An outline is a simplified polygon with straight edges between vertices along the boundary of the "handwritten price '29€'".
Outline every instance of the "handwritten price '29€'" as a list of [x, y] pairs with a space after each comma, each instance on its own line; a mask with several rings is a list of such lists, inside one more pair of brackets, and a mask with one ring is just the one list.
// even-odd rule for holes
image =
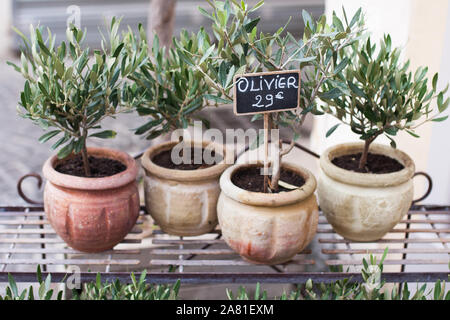
[[252, 104], [253, 107], [260, 108], [268, 108], [274, 104], [274, 99], [280, 100], [284, 100], [284, 93], [281, 89], [288, 89], [293, 88], [298, 89], [297, 80], [294, 76], [277, 75], [277, 76], [269, 80], [260, 75], [259, 79], [248, 79], [244, 77], [239, 78], [238, 82], [236, 83], [238, 91], [244, 93], [249, 92], [253, 92], [276, 91], [276, 93], [270, 94], [257, 94], [255, 97], [255, 103]]

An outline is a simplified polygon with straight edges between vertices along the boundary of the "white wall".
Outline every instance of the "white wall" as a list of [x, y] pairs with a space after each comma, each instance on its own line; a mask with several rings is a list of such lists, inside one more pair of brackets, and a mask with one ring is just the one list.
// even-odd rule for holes
[[5, 58], [9, 57], [10, 53], [10, 48], [12, 29], [11, 31], [12, 19], [12, 0], [0, 0], [0, 40], [1, 38], [0, 45], [0, 58]]
[[[427, 172], [433, 177], [434, 185], [433, 191], [427, 201], [429, 203], [446, 205], [450, 204], [450, 126], [450, 119], [445, 122], [441, 123], [432, 127], [430, 147], [430, 155], [427, 168]], [[447, 19], [443, 52], [441, 60], [440, 75], [438, 86], [442, 88], [446, 86], [450, 81], [450, 59], [448, 58], [450, 55], [450, 19]], [[448, 6], [447, 13], [447, 17], [450, 17], [450, 6]], [[450, 110], [447, 110], [445, 114], [450, 115]]]

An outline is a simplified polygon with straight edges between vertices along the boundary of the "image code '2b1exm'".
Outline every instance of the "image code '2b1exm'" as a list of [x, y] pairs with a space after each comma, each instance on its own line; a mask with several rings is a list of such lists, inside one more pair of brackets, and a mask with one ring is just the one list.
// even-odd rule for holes
[[288, 71], [253, 73], [248, 74], [236, 75], [234, 79], [234, 113], [237, 115], [244, 115], [261, 113], [285, 111], [295, 109], [299, 107], [300, 97], [300, 70], [290, 70]]

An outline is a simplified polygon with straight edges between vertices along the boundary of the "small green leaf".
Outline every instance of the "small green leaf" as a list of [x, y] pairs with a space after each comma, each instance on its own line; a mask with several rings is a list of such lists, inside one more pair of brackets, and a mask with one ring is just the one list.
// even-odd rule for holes
[[365, 93], [358, 87], [354, 84], [352, 82], [348, 81], [348, 84], [352, 92], [356, 94], [357, 96], [362, 97], [367, 99], [367, 97]]
[[55, 68], [58, 76], [62, 79], [64, 76], [64, 67], [62, 63], [58, 60], [55, 60]]
[[121, 43], [115, 50], [113, 54], [113, 57], [117, 58], [119, 55], [121, 51], [124, 46], [124, 43]]
[[213, 100], [218, 103], [228, 104], [232, 103], [232, 100], [227, 99], [210, 94], [206, 94], [205, 96], [204, 94], [204, 98], [208, 100]]
[[448, 115], [446, 116], [432, 119], [431, 121], [436, 122], [441, 122], [447, 120], [449, 116]]
[[391, 126], [384, 129], [384, 131], [388, 134], [394, 136], [397, 134], [398, 130], [398, 128], [394, 126]]
[[110, 130], [107, 130], [99, 132], [89, 135], [89, 137], [95, 137], [104, 139], [108, 139], [115, 138], [115, 137], [117, 133], [114, 131]]
[[72, 142], [69, 143], [59, 151], [57, 155], [58, 159], [63, 159], [65, 158], [72, 153], [74, 146]]
[[414, 137], [418, 138], [421, 137], [414, 132], [410, 130], [406, 130], [407, 134], [408, 133]]
[[210, 46], [200, 60], [198, 64], [200, 65], [211, 55], [215, 48], [215, 47], [214, 43], [211, 47]]
[[141, 126], [136, 129], [135, 130], [135, 134], [138, 135], [142, 134], [157, 126], [163, 122], [165, 120], [162, 118], [158, 119], [156, 119], [152, 120]]
[[326, 134], [326, 138], [327, 138], [337, 129], [340, 124], [341, 123], [339, 123], [335, 125], [328, 130]]
[[359, 8], [354, 15], [349, 25], [351, 27], [357, 23], [361, 15], [362, 10], [363, 9]]
[[38, 40], [38, 44], [42, 52], [48, 56], [51, 56], [51, 53], [50, 52], [43, 42], [39, 41]]
[[319, 97], [322, 99], [327, 100], [331, 100], [339, 97], [343, 95], [342, 94], [341, 90], [339, 90], [339, 88], [334, 87], [336, 88], [333, 88], [327, 92], [319, 94]]
[[10, 273], [8, 273], [8, 279], [9, 285], [15, 297], [19, 297], [18, 290], [16, 283], [14, 279]]
[[203, 8], [199, 6], [198, 5], [198, 9], [201, 14], [209, 19], [214, 20], [214, 18]]
[[41, 143], [44, 143], [52, 138], [61, 132], [60, 130], [54, 130], [49, 132], [48, 132], [41, 136], [38, 141]]
[[348, 65], [349, 61], [349, 60], [346, 56], [336, 67], [334, 70], [334, 74], [338, 74]]
[[250, 33], [253, 29], [254, 28], [256, 27], [260, 20], [260, 18], [257, 18], [244, 25], [244, 30], [248, 33]]
[[448, 98], [442, 103], [441, 101], [441, 104], [438, 104], [438, 109], [440, 113], [444, 112], [448, 107], [450, 102], [450, 98]]
[[186, 55], [180, 50], [177, 50], [178, 55], [182, 61], [191, 66], [194, 66], [195, 65], [193, 61]]
[[433, 91], [436, 91], [436, 89], [438, 78], [438, 73], [436, 73], [433, 77], [432, 81], [432, 85]]

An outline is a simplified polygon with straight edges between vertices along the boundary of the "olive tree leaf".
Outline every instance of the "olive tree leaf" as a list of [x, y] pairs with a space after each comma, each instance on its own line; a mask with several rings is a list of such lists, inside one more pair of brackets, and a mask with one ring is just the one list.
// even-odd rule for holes
[[48, 132], [41, 136], [38, 140], [40, 143], [44, 143], [60, 133], [62, 132], [59, 130], [54, 130], [49, 132]]
[[95, 137], [104, 139], [108, 139], [115, 138], [115, 136], [118, 134], [115, 131], [111, 130], [106, 130], [92, 134], [89, 135], [89, 137]]
[[326, 136], [327, 138], [339, 127], [340, 123], [337, 124], [333, 126], [327, 131]]

